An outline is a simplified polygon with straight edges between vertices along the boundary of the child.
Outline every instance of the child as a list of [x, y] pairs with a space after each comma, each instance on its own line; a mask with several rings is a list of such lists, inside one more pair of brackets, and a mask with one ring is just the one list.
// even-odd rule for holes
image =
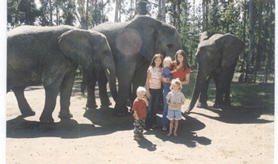
[[143, 130], [145, 123], [145, 119], [147, 114], [146, 107], [148, 106], [148, 102], [146, 96], [145, 98], [146, 89], [143, 87], [138, 87], [137, 92], [137, 97], [134, 101], [132, 111], [133, 109], [134, 113], [133, 115], [135, 119], [134, 124], [134, 139], [139, 140], [143, 137]]
[[163, 98], [164, 106], [163, 110], [162, 125], [162, 131], [167, 131], [168, 119], [167, 120], [166, 116], [168, 112], [168, 106], [166, 98], [167, 95], [170, 91], [170, 82], [172, 79], [172, 73], [176, 72], [177, 71], [176, 69], [172, 71], [170, 69], [172, 61], [171, 57], [167, 56], [163, 61], [164, 68], [163, 71], [162, 75], [163, 75], [164, 88], [163, 93]]
[[156, 111], [158, 107], [158, 103], [160, 98], [162, 94], [161, 86], [162, 72], [162, 64], [163, 56], [160, 54], [156, 54], [153, 58], [149, 68], [148, 67], [146, 84], [147, 92], [147, 98], [149, 98], [149, 104], [147, 116], [146, 121], [145, 129], [147, 130], [150, 128], [154, 129], [157, 127], [156, 122]]
[[168, 135], [169, 137], [172, 133], [173, 125], [175, 122], [174, 131], [174, 136], [177, 136], [178, 120], [180, 120], [182, 118], [181, 111], [181, 106], [184, 104], [185, 100], [185, 96], [180, 91], [182, 87], [181, 81], [177, 78], [177, 79], [172, 80], [170, 88], [171, 90], [166, 97], [167, 101], [167, 103], [169, 106], [167, 117], [170, 121], [169, 133]]

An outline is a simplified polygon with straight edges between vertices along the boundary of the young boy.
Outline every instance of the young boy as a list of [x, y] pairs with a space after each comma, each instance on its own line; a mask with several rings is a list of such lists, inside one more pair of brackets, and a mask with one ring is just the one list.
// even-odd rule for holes
[[140, 86], [137, 90], [137, 97], [134, 101], [132, 111], [133, 109], [134, 113], [133, 115], [135, 119], [134, 122], [134, 139], [136, 140], [140, 140], [143, 136], [143, 132], [145, 124], [145, 120], [147, 113], [146, 107], [148, 106], [148, 101], [145, 95], [146, 91], [146, 89], [145, 88]]
[[166, 116], [168, 112], [168, 106], [166, 98], [167, 95], [170, 91], [170, 82], [172, 79], [172, 73], [176, 72], [178, 70], [173, 70], [172, 72], [170, 68], [172, 61], [171, 57], [167, 56], [166, 58], [165, 56], [163, 63], [164, 67], [163, 72], [163, 80], [164, 84], [163, 97], [164, 105], [162, 121], [162, 131], [167, 131], [168, 124], [168, 120]]

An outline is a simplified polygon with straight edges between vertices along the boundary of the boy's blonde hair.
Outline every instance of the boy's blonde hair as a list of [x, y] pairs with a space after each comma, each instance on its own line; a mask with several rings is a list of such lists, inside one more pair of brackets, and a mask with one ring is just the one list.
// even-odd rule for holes
[[137, 92], [141, 92], [146, 93], [146, 89], [144, 87], [140, 86], [137, 88]]
[[172, 62], [172, 58], [170, 56], [166, 56], [163, 61], [163, 63], [167, 61], [168, 61]]
[[172, 91], [173, 84], [176, 84], [181, 87], [179, 89], [181, 90], [182, 89], [182, 85], [180, 80], [178, 79], [180, 78], [175, 78], [177, 79], [173, 79], [171, 82], [170, 90], [171, 89]]

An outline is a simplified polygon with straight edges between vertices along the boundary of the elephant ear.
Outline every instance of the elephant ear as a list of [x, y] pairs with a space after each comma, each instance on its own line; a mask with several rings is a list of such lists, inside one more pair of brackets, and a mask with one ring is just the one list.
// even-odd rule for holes
[[70, 58], [71, 59], [76, 63], [90, 70], [93, 68], [93, 47], [91, 43], [87, 33], [89, 33], [89, 32], [82, 30], [71, 30], [64, 33], [58, 37], [58, 44], [60, 49], [66, 57]]
[[148, 60], [151, 61], [154, 54], [154, 48], [156, 43], [156, 39], [159, 27], [160, 29], [162, 25], [162, 23], [161, 22], [147, 16], [136, 16], [134, 19], [129, 22], [128, 23], [121, 31], [118, 35], [117, 38], [116, 44], [118, 50], [125, 54], [131, 54], [138, 53], [138, 52]]
[[226, 67], [227, 68], [233, 65], [237, 60], [241, 52], [243, 51], [244, 45], [243, 41], [236, 37], [236, 36], [229, 34], [225, 34], [224, 36], [220, 38], [222, 46], [222, 67]]

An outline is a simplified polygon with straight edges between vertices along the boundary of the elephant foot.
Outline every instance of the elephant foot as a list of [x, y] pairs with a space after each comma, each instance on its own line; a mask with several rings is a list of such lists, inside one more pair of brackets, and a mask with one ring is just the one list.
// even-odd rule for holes
[[86, 108], [91, 109], [97, 109], [98, 107], [98, 105], [86, 105]]
[[206, 102], [204, 103], [198, 102], [197, 105], [198, 108], [203, 108], [207, 109], [208, 107], [208, 106]]
[[123, 117], [127, 115], [128, 113], [128, 108], [127, 107], [123, 107], [122, 110], [116, 109], [114, 109], [113, 114], [113, 116], [119, 117]]
[[73, 115], [69, 112], [66, 113], [60, 112], [58, 116], [60, 119], [69, 119], [73, 117]]
[[54, 123], [54, 119], [51, 117], [40, 117], [40, 122], [42, 123], [46, 123], [51, 124], [49, 123]]
[[109, 101], [108, 103], [102, 103], [101, 107], [108, 107], [113, 104]]
[[216, 102], [213, 106], [213, 108], [221, 108], [221, 105], [217, 103]]
[[33, 116], [35, 115], [35, 112], [31, 110], [26, 111], [22, 112], [22, 116], [24, 117]]
[[227, 106], [231, 106], [231, 102], [226, 101], [228, 102], [224, 101], [223, 105]]

